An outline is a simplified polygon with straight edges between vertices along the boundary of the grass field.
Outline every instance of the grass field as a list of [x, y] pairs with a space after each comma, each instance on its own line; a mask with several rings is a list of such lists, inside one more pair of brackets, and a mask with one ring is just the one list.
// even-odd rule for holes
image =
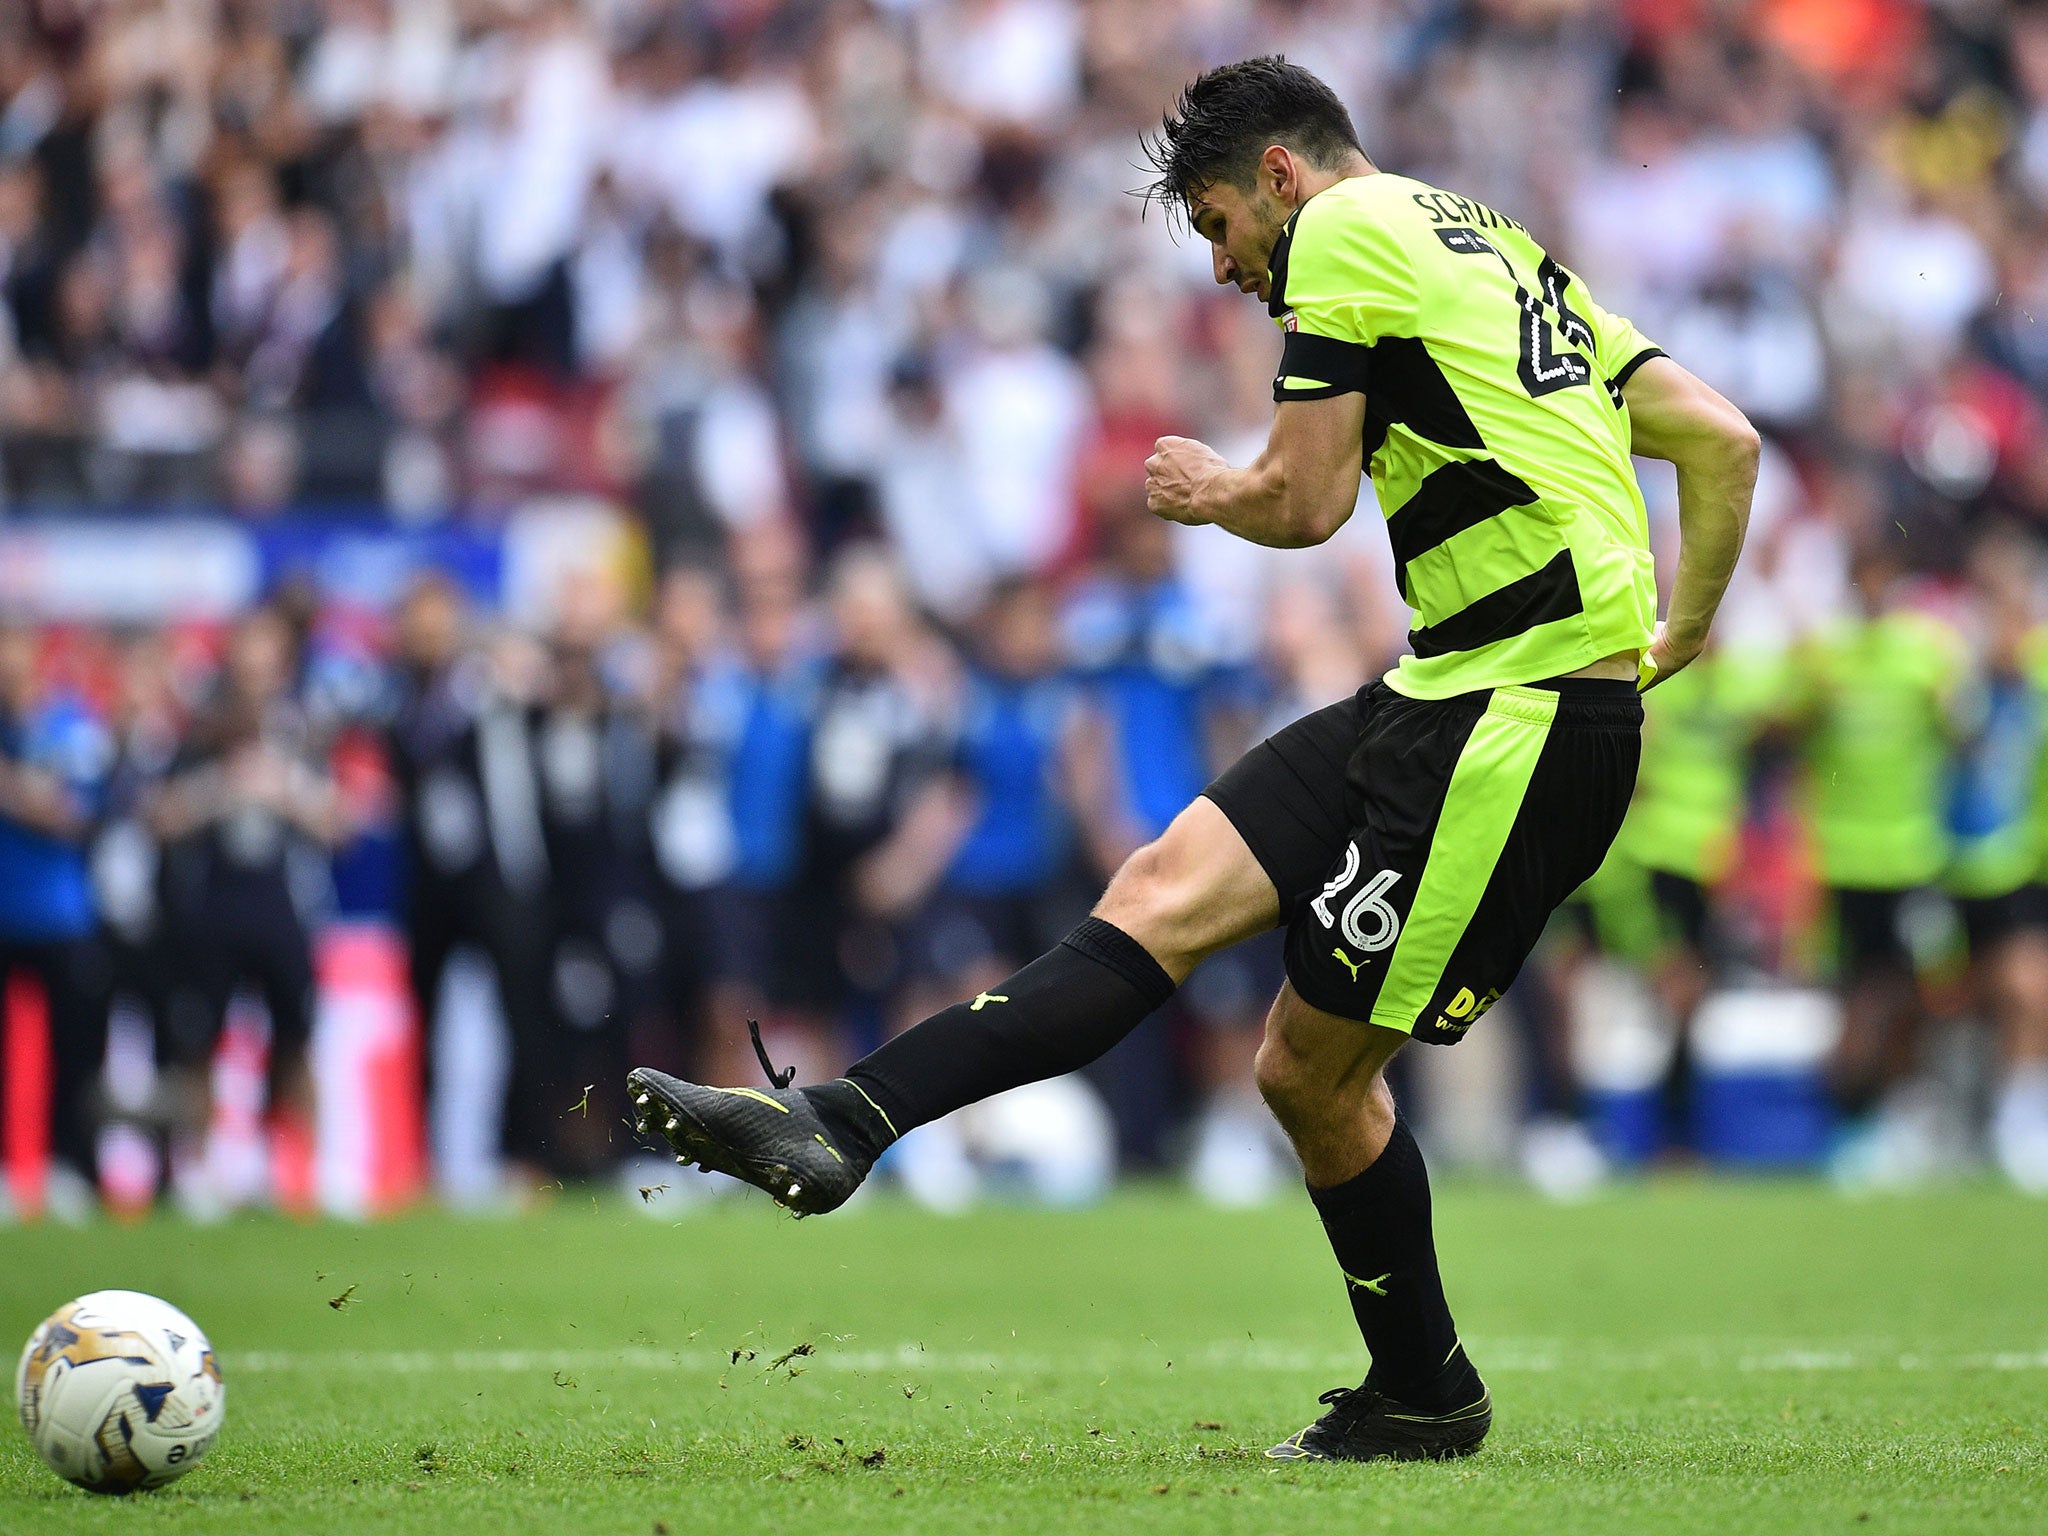
[[1080, 1216], [1003, 1210], [948, 1221], [879, 1198], [841, 1216], [797, 1224], [754, 1198], [666, 1223], [571, 1196], [548, 1215], [466, 1223], [427, 1215], [375, 1227], [275, 1223], [0, 1230], [0, 1336], [13, 1341], [73, 1293], [113, 1285], [159, 1292], [195, 1315], [219, 1349], [231, 1393], [226, 1432], [206, 1464], [170, 1490], [125, 1501], [78, 1494], [44, 1471], [19, 1433], [0, 1436], [0, 1532], [471, 1533], [1227, 1531], [1232, 1532], [2038, 1532], [2048, 1528], [2048, 1209], [1989, 1188], [1856, 1203], [1807, 1187], [1678, 1181], [1557, 1208], [1506, 1189], [1454, 1186], [1439, 1193], [1439, 1246], [1466, 1340], [1498, 1401], [1494, 1437], [1475, 1459], [1441, 1466], [1286, 1467], [1258, 1453], [1312, 1415], [1318, 1390], [1359, 1378], [1363, 1359], [1311, 1210], [1300, 1199], [1257, 1213], [1214, 1213], [1167, 1192], [1136, 1192]]

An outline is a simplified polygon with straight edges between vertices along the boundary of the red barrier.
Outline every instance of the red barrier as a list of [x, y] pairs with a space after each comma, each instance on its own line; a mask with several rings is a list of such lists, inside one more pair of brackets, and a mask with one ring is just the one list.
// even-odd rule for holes
[[39, 977], [19, 969], [5, 979], [4, 994], [0, 994], [0, 1014], [4, 1014], [4, 1105], [4, 1159], [6, 1176], [17, 1211], [29, 1216], [42, 1210], [50, 1154], [51, 1048], [47, 997]]
[[420, 1032], [402, 937], [380, 923], [341, 923], [320, 935], [316, 957], [319, 991], [315, 1070], [321, 1088], [320, 1187], [323, 1206], [347, 1214], [377, 1215], [400, 1208], [418, 1195], [425, 1178], [424, 1122], [419, 1090]]
[[[402, 937], [384, 923], [336, 923], [316, 937], [317, 1008], [313, 1068], [321, 1119], [318, 1129], [292, 1118], [266, 1125], [262, 1101], [266, 1059], [260, 1009], [238, 999], [217, 1047], [213, 1066], [212, 1161], [232, 1206], [269, 1195], [283, 1211], [306, 1216], [321, 1208], [343, 1215], [372, 1216], [397, 1211], [419, 1195], [426, 1178], [425, 1128], [419, 1089], [420, 1035]], [[4, 1092], [0, 1092], [0, 1167], [22, 1215], [41, 1213], [50, 1154], [51, 1047], [47, 1001], [38, 977], [17, 971], [0, 991], [0, 1068], [4, 1068]], [[112, 1205], [133, 1215], [148, 1202], [147, 1189], [126, 1191]]]

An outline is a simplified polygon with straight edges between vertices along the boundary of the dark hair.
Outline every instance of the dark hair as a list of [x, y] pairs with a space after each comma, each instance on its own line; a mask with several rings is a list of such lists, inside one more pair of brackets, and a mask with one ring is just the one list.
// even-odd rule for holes
[[1312, 73], [1275, 55], [1244, 60], [1205, 72], [1185, 87], [1163, 119], [1159, 132], [1144, 139], [1145, 153], [1160, 176], [1141, 195], [1183, 215], [1196, 191], [1220, 180], [1245, 189], [1252, 185], [1258, 158], [1268, 146], [1280, 142], [1322, 168], [1330, 168], [1347, 152], [1362, 152], [1351, 118], [1333, 91]]

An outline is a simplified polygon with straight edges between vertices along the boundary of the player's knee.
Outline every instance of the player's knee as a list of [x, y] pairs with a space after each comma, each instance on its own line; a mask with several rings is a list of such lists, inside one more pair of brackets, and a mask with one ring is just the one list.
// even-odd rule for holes
[[1198, 876], [1167, 837], [1146, 844], [1131, 854], [1116, 873], [1096, 911], [1152, 949], [1155, 943], [1174, 951], [1184, 946], [1200, 912], [1202, 892]]
[[2019, 936], [2009, 945], [2003, 959], [2000, 980], [2010, 1008], [2020, 1017], [2029, 1022], [2048, 1020], [2048, 937], [2026, 932]]
[[1307, 1117], [1312, 1101], [1312, 1080], [1304, 1060], [1278, 1031], [1269, 1030], [1259, 1048], [1254, 1061], [1254, 1081], [1262, 1098], [1281, 1125], [1290, 1131], [1300, 1126]]

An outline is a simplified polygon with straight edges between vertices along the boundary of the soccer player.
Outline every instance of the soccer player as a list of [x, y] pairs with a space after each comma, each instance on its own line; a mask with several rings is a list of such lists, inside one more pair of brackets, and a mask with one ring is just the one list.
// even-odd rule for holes
[[1796, 653], [1788, 707], [1805, 770], [1805, 797], [1821, 878], [1831, 897], [1844, 1025], [1833, 1068], [1836, 1098], [1852, 1125], [1833, 1156], [1833, 1172], [1845, 1184], [1895, 1183], [1925, 1176], [1932, 1154], [1923, 1118], [1896, 1095], [1913, 1079], [1924, 1021], [1913, 955], [1904, 921], [1910, 898], [1938, 882], [1950, 856], [1945, 800], [1952, 752], [1964, 734], [1969, 662], [1963, 637], [1943, 621], [1909, 607], [1900, 552], [1879, 534], [1854, 554], [1850, 574], [1856, 607], [1807, 637]]
[[1782, 683], [1782, 657], [1753, 647], [1733, 651], [1712, 643], [1693, 665], [1645, 701], [1643, 752], [1635, 801], [1615, 847], [1615, 857], [1635, 865], [1633, 882], [1645, 886], [1654, 925], [1652, 981], [1659, 1000], [1678, 1030], [1678, 1047], [1665, 1083], [1665, 1104], [1673, 1110], [1684, 1103], [1691, 1073], [1690, 1025], [1718, 970], [1732, 959], [1712, 894], [1733, 865], [1746, 808], [1751, 750]]
[[[1271, 56], [1211, 70], [1188, 86], [1149, 147], [1161, 176], [1153, 191], [1211, 243], [1215, 279], [1260, 298], [1285, 333], [1270, 440], [1250, 467], [1233, 468], [1200, 442], [1166, 437], [1146, 464], [1151, 511], [1277, 547], [1317, 546], [1350, 517], [1367, 466], [1387, 517], [1403, 596], [1418, 614], [1408, 656], [1386, 676], [1255, 746], [1116, 873], [1095, 912], [1044, 957], [888, 1042], [838, 1080], [796, 1090], [703, 1088], [642, 1070], [630, 1080], [638, 1114], [685, 1158], [740, 1175], [804, 1214], [833, 1209], [896, 1136], [963, 1103], [1091, 1061], [1165, 1000], [1203, 957], [1250, 934], [1285, 925], [1287, 971], [1255, 1069], [1260, 1089], [1297, 1151], [1373, 1362], [1363, 1386], [1325, 1393], [1327, 1413], [1268, 1452], [1278, 1459], [1448, 1458], [1475, 1450], [1490, 1426], [1492, 1401], [1459, 1342], [1434, 1255], [1427, 1173], [1381, 1075], [1408, 1039], [1456, 1042], [1507, 987], [1554, 907], [1600, 862], [1621, 820], [1638, 766], [1639, 675], [1668, 676], [1697, 655], [1740, 548], [1759, 445], [1742, 414], [1606, 311], [1513, 220], [1452, 193], [1376, 170], [1334, 94], [1310, 73]], [[1662, 626], [1631, 451], [1672, 459], [1678, 468], [1682, 549]]]
[[1979, 611], [1979, 673], [1971, 690], [1970, 729], [1953, 763], [1948, 810], [1952, 849], [1945, 884], [1957, 903], [1969, 946], [1976, 996], [1997, 1031], [2002, 1066], [1989, 1130], [1991, 1149], [2001, 1170], [2023, 1191], [2048, 1194], [2048, 886], [2042, 885], [2043, 813], [2048, 804], [2048, 632], [2038, 620], [2039, 561], [2027, 539], [2000, 530], [1986, 537], [1972, 550], [1967, 572]]

